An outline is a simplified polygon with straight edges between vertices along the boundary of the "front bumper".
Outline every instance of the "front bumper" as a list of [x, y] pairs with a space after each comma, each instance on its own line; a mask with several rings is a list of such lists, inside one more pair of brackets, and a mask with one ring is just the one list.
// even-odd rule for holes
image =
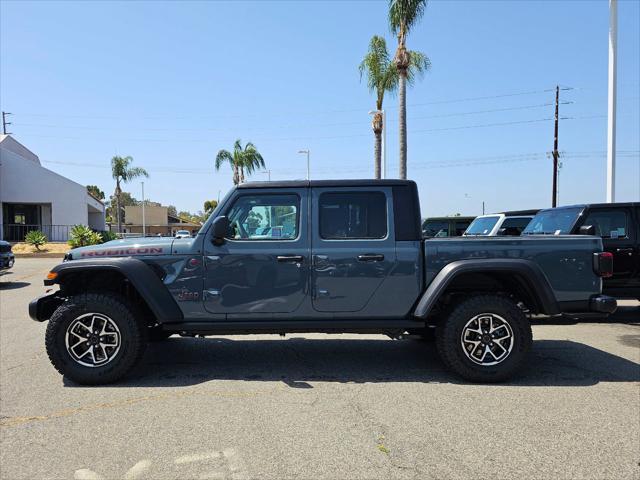
[[12, 268], [15, 262], [15, 257], [12, 255], [5, 255], [1, 257], [0, 258], [0, 270], [4, 270]]
[[35, 321], [42, 322], [49, 320], [53, 313], [64, 301], [64, 299], [57, 296], [57, 292], [53, 292], [36, 298], [29, 303], [28, 308], [29, 317]]
[[605, 295], [598, 295], [591, 298], [590, 303], [590, 310], [597, 313], [612, 314], [616, 311], [617, 307], [617, 302], [615, 298]]

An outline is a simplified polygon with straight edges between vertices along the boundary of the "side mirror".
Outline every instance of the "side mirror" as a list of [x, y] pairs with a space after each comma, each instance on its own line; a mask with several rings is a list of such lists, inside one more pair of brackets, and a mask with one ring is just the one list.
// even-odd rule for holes
[[214, 244], [219, 245], [224, 244], [224, 239], [228, 233], [229, 225], [229, 219], [225, 216], [221, 216], [214, 219], [212, 225], [212, 240]]
[[595, 226], [591, 225], [584, 225], [579, 228], [579, 234], [582, 235], [595, 235]]

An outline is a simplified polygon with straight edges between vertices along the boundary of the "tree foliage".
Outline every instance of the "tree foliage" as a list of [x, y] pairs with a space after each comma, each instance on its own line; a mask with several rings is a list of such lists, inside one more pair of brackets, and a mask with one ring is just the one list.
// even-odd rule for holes
[[387, 92], [392, 92], [397, 88], [398, 78], [398, 72], [387, 51], [386, 42], [384, 38], [376, 35], [372, 37], [369, 45], [369, 49], [359, 66], [360, 77], [367, 76], [367, 86], [369, 91], [376, 94], [376, 110], [382, 110], [384, 95]]
[[70, 237], [67, 243], [73, 248], [103, 243], [103, 239], [100, 234], [92, 230], [88, 226], [82, 225], [74, 225], [70, 232]]
[[248, 142], [243, 149], [240, 138], [234, 144], [233, 153], [223, 149], [218, 152], [215, 161], [215, 168], [217, 172], [223, 164], [227, 163], [231, 166], [233, 174], [233, 184], [237, 185], [245, 181], [245, 174], [250, 175], [258, 168], [265, 169], [265, 163], [263, 158], [253, 143]]
[[130, 156], [123, 157], [119, 156], [114, 156], [111, 160], [112, 177], [116, 182], [116, 188], [115, 192], [117, 208], [116, 207], [116, 212], [118, 227], [118, 232], [121, 232], [122, 217], [121, 214], [121, 183], [127, 183], [136, 178], [149, 176], [146, 170], [140, 167], [132, 167], [133, 158]]
[[33, 230], [28, 232], [25, 236], [25, 242], [28, 244], [33, 246], [39, 251], [41, 246], [45, 245], [47, 241], [47, 238], [43, 232], [38, 230]]
[[105, 198], [105, 194], [98, 186], [94, 185], [87, 185], [86, 187], [88, 192], [93, 196], [98, 199], [100, 200], [104, 200]]

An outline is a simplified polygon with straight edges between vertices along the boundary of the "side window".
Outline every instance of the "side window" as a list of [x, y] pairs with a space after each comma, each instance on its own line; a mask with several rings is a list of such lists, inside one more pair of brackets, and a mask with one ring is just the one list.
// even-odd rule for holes
[[620, 238], [628, 238], [628, 220], [626, 211], [622, 210], [594, 210], [589, 213], [583, 224], [584, 225], [593, 225], [595, 228], [595, 235], [605, 238], [615, 239]]
[[462, 235], [468, 227], [470, 225], [470, 221], [455, 221], [455, 226], [454, 224], [455, 230], [455, 235], [458, 236], [462, 236]]
[[423, 235], [430, 237], [449, 237], [449, 221], [433, 220], [426, 220], [423, 225]]
[[320, 236], [324, 239], [381, 239], [387, 235], [387, 205], [385, 193], [380, 192], [329, 192], [320, 194], [319, 203]]
[[294, 194], [263, 194], [261, 195], [243, 195], [237, 198], [227, 215], [230, 224], [230, 228], [227, 237], [232, 240], [291, 240], [297, 238], [299, 229], [300, 198]]
[[531, 218], [521, 217], [513, 217], [505, 219], [501, 227], [505, 229], [512, 228], [517, 229], [521, 233], [531, 221]]

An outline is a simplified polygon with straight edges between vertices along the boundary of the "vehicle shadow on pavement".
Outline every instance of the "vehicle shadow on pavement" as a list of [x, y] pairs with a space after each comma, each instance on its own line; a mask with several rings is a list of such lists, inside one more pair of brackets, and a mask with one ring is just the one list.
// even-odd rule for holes
[[640, 325], [640, 307], [636, 306], [619, 306], [613, 315], [608, 316], [577, 319], [562, 316], [549, 318], [550, 317], [545, 317], [531, 320], [533, 325], [573, 325], [581, 323], [589, 323], [612, 324], [616, 323], [621, 324], [636, 324]]
[[6, 281], [0, 281], [0, 290], [12, 290], [22, 288], [30, 285], [32, 284], [28, 282], [16, 281], [18, 282]]
[[[214, 380], [280, 381], [293, 388], [313, 388], [312, 382], [365, 383], [404, 382], [468, 384], [443, 368], [434, 344], [411, 340], [392, 341], [382, 336], [378, 339], [307, 339], [297, 338], [270, 340], [215, 338], [198, 339], [173, 337], [164, 342], [150, 345], [141, 364], [124, 380], [109, 387], [168, 387], [191, 386]], [[577, 342], [566, 340], [535, 340], [526, 368], [514, 380], [498, 385], [523, 386], [588, 386], [603, 382], [640, 382], [640, 365], [626, 359]]]

